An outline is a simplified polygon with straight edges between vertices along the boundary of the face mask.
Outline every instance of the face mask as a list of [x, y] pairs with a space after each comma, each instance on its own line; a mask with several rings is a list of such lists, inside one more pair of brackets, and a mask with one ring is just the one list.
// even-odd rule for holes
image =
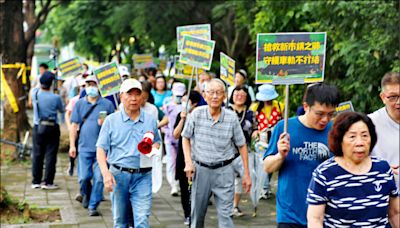
[[[188, 111], [192, 109], [190, 108], [192, 108], [190, 104], [188, 104], [186, 103], [188, 102], [183, 102], [181, 103], [182, 109], [182, 111], [188, 112]], [[187, 109], [186, 110], [186, 105], [187, 105]]]
[[91, 86], [87, 87], [85, 88], [87, 89], [85, 89], [88, 96], [91, 97], [97, 97], [99, 95], [97, 87]]
[[201, 91], [204, 91], [205, 89], [205, 83], [199, 83], [199, 87]]
[[181, 104], [181, 101], [182, 97], [177, 97], [179, 96], [175, 97], [174, 98], [175, 103], [180, 104]]

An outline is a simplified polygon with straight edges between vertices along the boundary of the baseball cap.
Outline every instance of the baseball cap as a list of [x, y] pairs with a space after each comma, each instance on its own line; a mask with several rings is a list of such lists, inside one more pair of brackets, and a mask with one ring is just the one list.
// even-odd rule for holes
[[87, 82], [91, 81], [96, 83], [97, 84], [98, 84], [97, 79], [95, 76], [91, 75], [87, 77], [86, 76], [85, 82]]
[[179, 82], [175, 82], [172, 87], [172, 94], [175, 96], [183, 96], [186, 91], [186, 88], [184, 83]]
[[119, 66], [119, 72], [121, 76], [127, 75], [130, 76], [130, 74], [127, 67], [125, 66]]
[[46, 89], [50, 88], [54, 79], [55, 79], [55, 75], [52, 73], [48, 71], [44, 72], [41, 76], [39, 80], [41, 85]]
[[142, 91], [142, 87], [140, 82], [138, 80], [129, 78], [131, 79], [126, 79], [121, 85], [119, 92], [121, 93], [128, 92], [130, 90], [135, 88], [138, 89]]

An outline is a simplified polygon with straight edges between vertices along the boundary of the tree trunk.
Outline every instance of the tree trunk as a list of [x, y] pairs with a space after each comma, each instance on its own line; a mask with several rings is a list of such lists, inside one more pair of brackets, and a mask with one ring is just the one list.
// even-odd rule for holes
[[[7, 0], [0, 2], [0, 25], [2, 37], [0, 40], [0, 48], [2, 59], [2, 63], [5, 64], [26, 63], [26, 50], [27, 46], [24, 39], [22, 6], [23, 6], [22, 0]], [[25, 103], [25, 99], [18, 99], [26, 94], [24, 93], [22, 82], [22, 77], [17, 78], [17, 76], [19, 69], [10, 68], [2, 69], [5, 75], [6, 80], [12, 91], [18, 103], [19, 111], [15, 114], [7, 99], [5, 97], [4, 118], [5, 128], [2, 137], [6, 138], [13, 141], [20, 141], [19, 133], [29, 128], [26, 112]]]

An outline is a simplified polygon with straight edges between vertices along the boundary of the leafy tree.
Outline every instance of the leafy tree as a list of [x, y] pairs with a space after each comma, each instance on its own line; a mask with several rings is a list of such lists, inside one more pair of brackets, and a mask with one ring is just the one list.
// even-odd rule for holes
[[[35, 35], [37, 30], [46, 20], [48, 13], [64, 1], [57, 1], [45, 0], [38, 2], [34, 1], [10, 0], [0, 1], [0, 32], [1, 36], [0, 43], [0, 61], [4, 64], [8, 64], [23, 63], [27, 65], [31, 65], [31, 59], [33, 55], [33, 48], [35, 41]], [[27, 95], [27, 87], [23, 86], [21, 77], [17, 77], [19, 69], [6, 68], [2, 69], [5, 75], [5, 78], [17, 100], [19, 111], [15, 115], [9, 104], [7, 99], [5, 100], [4, 121], [7, 125], [1, 137], [5, 137], [13, 141], [20, 141], [20, 134], [29, 128], [28, 120], [25, 110], [25, 103]], [[24, 29], [25, 22], [25, 31]]]
[[[327, 31], [327, 47], [325, 73], [326, 82], [337, 85], [342, 93], [342, 101], [351, 100], [356, 110], [369, 113], [383, 105], [378, 97], [380, 80], [384, 73], [391, 70], [399, 70], [399, 50], [398, 45], [399, 35], [398, 31], [399, 19], [399, 2], [395, 1], [350, 1], [332, 1], [316, 2], [312, 1], [296, 2], [259, 1], [256, 6], [257, 11], [251, 31], [252, 35], [252, 43], [256, 42], [256, 34], [263, 32], [304, 32]], [[291, 96], [292, 112], [301, 101], [304, 86], [291, 86]], [[254, 58], [249, 58], [248, 64], [255, 73], [255, 65]]]

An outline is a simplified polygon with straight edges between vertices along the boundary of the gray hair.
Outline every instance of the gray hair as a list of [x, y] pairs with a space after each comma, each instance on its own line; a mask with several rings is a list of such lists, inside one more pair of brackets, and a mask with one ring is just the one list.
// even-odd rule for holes
[[212, 78], [210, 81], [206, 82], [205, 87], [205, 91], [208, 91], [209, 83], [210, 85], [213, 81], [214, 82], [220, 85], [224, 88], [224, 92], [227, 92], [227, 89], [225, 84], [221, 79], [217, 78]]

